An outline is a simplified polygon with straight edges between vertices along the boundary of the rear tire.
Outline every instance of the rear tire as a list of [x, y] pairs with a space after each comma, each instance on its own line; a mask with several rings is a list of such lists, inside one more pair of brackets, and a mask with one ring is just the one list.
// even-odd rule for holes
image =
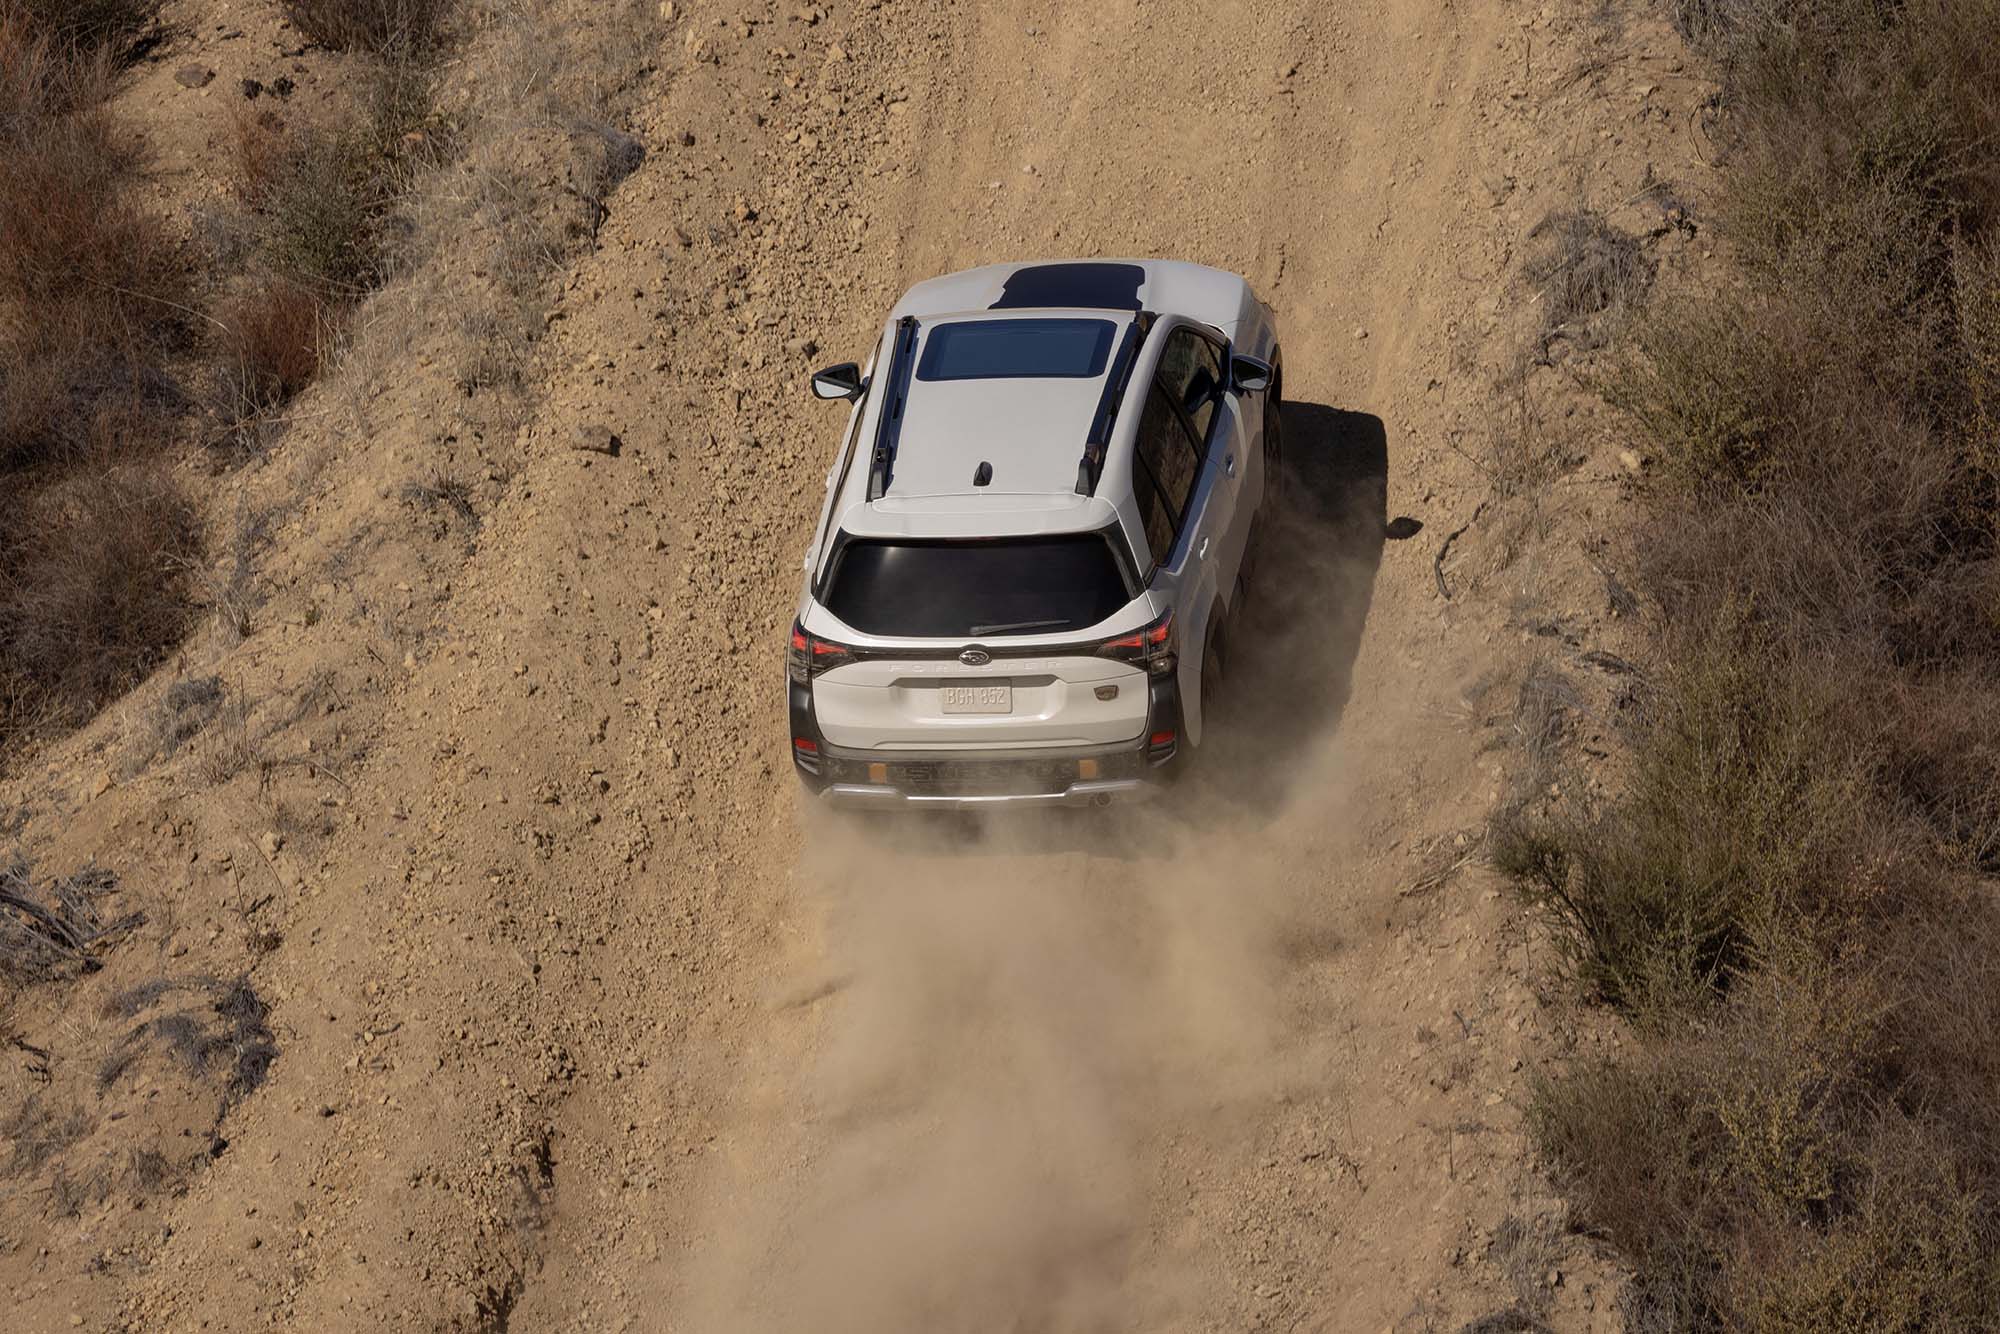
[[1226, 658], [1222, 627], [1218, 624], [1211, 628], [1204, 649], [1199, 679], [1202, 740], [1197, 750], [1205, 750], [1214, 738], [1217, 719], [1217, 707], [1223, 692]]
[[1283, 425], [1282, 372], [1280, 368], [1274, 375], [1272, 385], [1266, 396], [1264, 415], [1265, 456], [1266, 472], [1265, 484], [1268, 503], [1264, 507], [1267, 513], [1281, 508], [1287, 498], [1289, 471], [1284, 454]]

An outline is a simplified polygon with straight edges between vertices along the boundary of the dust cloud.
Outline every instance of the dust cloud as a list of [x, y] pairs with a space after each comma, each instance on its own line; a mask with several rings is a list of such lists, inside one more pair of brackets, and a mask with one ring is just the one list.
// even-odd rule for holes
[[[1332, 743], [1381, 545], [1379, 467], [1298, 497], [1275, 531], [1268, 592], [1231, 647], [1232, 705], [1214, 724], [1230, 737], [1195, 779], [1154, 805], [1091, 813], [939, 820], [853, 820], [808, 811], [795, 892], [816, 916], [814, 976], [790, 981], [812, 1010], [810, 1039], [767, 1116], [795, 1120], [767, 1131], [761, 1161], [724, 1195], [690, 1294], [691, 1330], [899, 1333], [1010, 1330], [1063, 1334], [1198, 1325], [1207, 1285], [1219, 1280], [1213, 1243], [1192, 1218], [1161, 1217], [1168, 1165], [1226, 1134], [1259, 1106], [1318, 1075], [1285, 982], [1295, 970], [1333, 950], [1326, 902], [1338, 872], [1305, 848], [1338, 819], [1357, 766]], [[1300, 424], [1333, 430], [1306, 408]]]

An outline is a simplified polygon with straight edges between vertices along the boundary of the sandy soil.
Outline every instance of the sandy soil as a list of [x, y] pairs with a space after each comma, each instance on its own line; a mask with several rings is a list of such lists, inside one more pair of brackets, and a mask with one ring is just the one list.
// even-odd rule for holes
[[[25, 1328], [366, 1328], [950, 1331], [1616, 1329], [1616, 1274], [1562, 1226], [1519, 1133], [1525, 1066], [1575, 1035], [1543, 1003], [1534, 934], [1476, 859], [1485, 819], [1521, 777], [1512, 692], [1531, 662], [1616, 642], [1587, 553], [1614, 510], [1621, 465], [1608, 447], [1570, 461], [1552, 508], [1509, 501], [1491, 458], [1533, 310], [1518, 269], [1536, 221], [1586, 198], [1641, 231], [1648, 174], [1695, 171], [1685, 116], [1699, 95], [1661, 29], [1511, 2], [898, 4], [677, 4], [632, 126], [648, 155], [616, 193], [596, 246], [553, 292], [535, 411], [496, 426], [430, 360], [449, 323], [392, 291], [377, 314], [409, 322], [394, 357], [358, 360], [337, 404], [227, 486], [221, 503], [268, 516], [250, 637], [193, 646], [242, 706], [178, 756], [118, 758], [170, 675], [9, 781], [2, 801], [42, 866], [111, 865], [150, 924], [101, 974], [55, 997], [17, 996], [9, 1020], [95, 1118], [84, 1147], [112, 1166], [102, 1197], [53, 1211], [48, 1165], [0, 1184], [0, 1269]], [[803, 808], [783, 754], [780, 645], [838, 422], [803, 392], [810, 366], [860, 355], [888, 304], [912, 280], [977, 262], [1065, 254], [1173, 254], [1245, 272], [1280, 312], [1300, 500], [1233, 686], [1229, 751], [1174, 801], [1124, 818], [889, 825], [839, 822]], [[169, 1059], [135, 1081], [94, 1077], [122, 1030], [49, 1039], [145, 976], [224, 977], [242, 969], [267, 1005], [277, 1059], [259, 1092], [193, 1106]], [[145, 1123], [200, 1163], [149, 1195], [114, 1162], [119, 1125]], [[479, 525], [416, 514], [397, 488], [445, 469], [472, 480]], [[618, 437], [615, 456], [575, 446], [590, 426]], [[1383, 541], [1386, 518], [1421, 520], [1416, 541]]]

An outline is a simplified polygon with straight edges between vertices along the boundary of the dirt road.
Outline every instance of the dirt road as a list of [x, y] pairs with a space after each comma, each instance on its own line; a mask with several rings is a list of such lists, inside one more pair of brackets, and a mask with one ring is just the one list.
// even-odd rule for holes
[[[1441, 598], [1432, 557], [1488, 496], [1493, 380], [1516, 355], [1516, 250], [1533, 220], [1579, 191], [1627, 192], [1648, 157], [1626, 141], [1634, 88], [1654, 82], [1653, 35], [1518, 3], [890, 4], [679, 5], [636, 134], [649, 147], [549, 321], [546, 404], [509, 446], [518, 465], [464, 566], [447, 576], [357, 570], [365, 591], [399, 575], [437, 598], [436, 629], [385, 689], [344, 830], [279, 904], [286, 947], [260, 967], [282, 1046], [269, 1086], [232, 1115], [231, 1147], [181, 1200], [125, 1287], [121, 1314], [146, 1328], [425, 1328], [748, 1330], [1457, 1329], [1532, 1294], [1557, 1329], [1615, 1327], [1609, 1275], [1561, 1238], [1518, 1135], [1522, 1064], [1542, 1040], [1529, 932], [1473, 858], [1483, 821], [1510, 781], [1496, 686], [1527, 659], [1505, 599], [1527, 577], [1472, 535], [1453, 559], [1458, 598]], [[839, 824], [802, 809], [781, 751], [780, 647], [837, 422], [802, 391], [811, 365], [856, 357], [908, 282], [979, 261], [1074, 254], [1173, 254], [1246, 273], [1279, 311], [1303, 501], [1232, 686], [1236, 741], [1201, 786], [1132, 819], [890, 827]], [[401, 423], [448, 411], [448, 389], [417, 371], [385, 401]], [[573, 448], [579, 425], [609, 428], [616, 454]], [[1418, 541], [1383, 542], [1386, 517], [1426, 524]]]

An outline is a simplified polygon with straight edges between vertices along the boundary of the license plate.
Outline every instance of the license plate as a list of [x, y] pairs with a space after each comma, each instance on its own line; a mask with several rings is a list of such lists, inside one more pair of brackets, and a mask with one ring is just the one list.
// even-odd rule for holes
[[941, 687], [942, 712], [947, 715], [1007, 714], [1012, 712], [1011, 683], [972, 685], [946, 685]]

